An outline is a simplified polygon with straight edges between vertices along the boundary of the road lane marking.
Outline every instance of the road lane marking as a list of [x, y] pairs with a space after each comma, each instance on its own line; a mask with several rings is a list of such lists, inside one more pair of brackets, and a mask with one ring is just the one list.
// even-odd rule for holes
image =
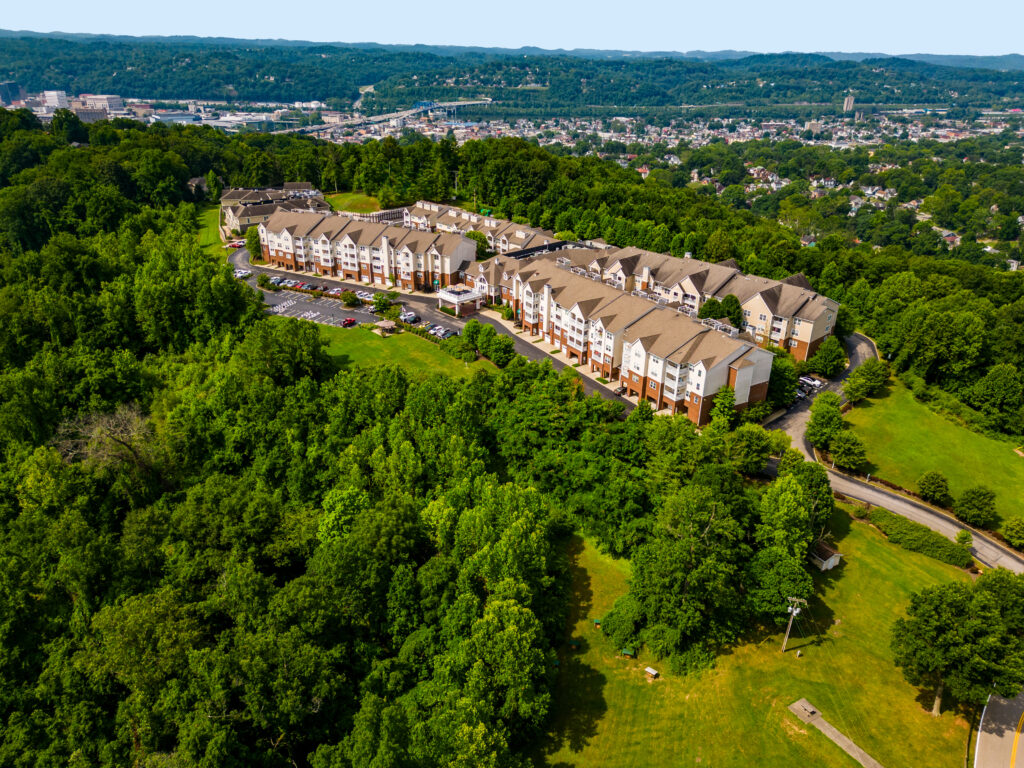
[[1020, 736], [1021, 736], [1022, 728], [1024, 728], [1024, 714], [1022, 714], [1017, 724], [1012, 745], [1011, 755], [1010, 759], [1009, 768], [1015, 768], [1016, 764], [1016, 759]]

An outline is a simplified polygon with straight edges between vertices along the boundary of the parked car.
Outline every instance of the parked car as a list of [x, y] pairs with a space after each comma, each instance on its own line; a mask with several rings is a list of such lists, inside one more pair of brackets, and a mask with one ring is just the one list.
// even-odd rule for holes
[[799, 378], [799, 382], [809, 387], [813, 387], [815, 389], [819, 389], [823, 386], [822, 382], [812, 378], [804, 376]]
[[442, 326], [438, 325], [431, 328], [429, 332], [432, 335], [439, 336], [447, 330]]
[[245, 246], [245, 240], [237, 240], [228, 243], [227, 246], [232, 249], [237, 249]]
[[341, 324], [341, 328], [349, 328], [355, 326], [357, 323], [356, 319], [350, 317], [344, 319]]
[[269, 282], [273, 285], [279, 285], [283, 282], [283, 278], [279, 276], [275, 276], [270, 278]]
[[613, 390], [614, 394], [621, 396], [625, 394], [627, 390], [625, 386], [618, 386]]
[[332, 296], [336, 296], [342, 294], [343, 289], [339, 287], [335, 287], [330, 289], [327, 293]]
[[446, 329], [440, 336], [442, 340], [450, 338], [459, 335], [456, 331], [450, 329]]

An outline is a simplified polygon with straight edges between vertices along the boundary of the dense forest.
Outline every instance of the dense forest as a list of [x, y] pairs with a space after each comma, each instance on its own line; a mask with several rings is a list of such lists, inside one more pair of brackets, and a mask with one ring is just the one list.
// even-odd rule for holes
[[[415, 135], [358, 145], [335, 145], [279, 136], [228, 137], [211, 129], [150, 127], [127, 121], [81, 126], [68, 112], [46, 133], [27, 112], [4, 112], [0, 154], [0, 182], [19, 181], [0, 191], [0, 239], [11, 249], [38, 250], [57, 234], [91, 235], [156, 215], [139, 200], [168, 206], [190, 198], [188, 179], [211, 172], [217, 184], [260, 186], [307, 179], [327, 191], [359, 189], [378, 196], [386, 206], [422, 199], [449, 200], [457, 173], [464, 204], [486, 206], [499, 215], [576, 236], [718, 261], [735, 257], [746, 272], [779, 278], [802, 271], [819, 291], [842, 302], [840, 331], [862, 328], [877, 340], [880, 351], [923, 399], [980, 429], [1016, 435], [1024, 434], [1024, 272], [1009, 272], [976, 241], [989, 232], [1020, 238], [1015, 217], [1024, 211], [1019, 140], [1010, 135], [935, 146], [903, 142], [877, 150], [871, 161], [898, 160], [899, 168], [871, 173], [862, 153], [756, 142], [748, 150], [705, 148], [684, 156], [688, 168], [719, 164], [718, 172], [756, 160], [795, 175], [826, 172], [844, 179], [851, 174], [896, 188], [901, 196], [923, 195], [936, 220], [965, 225], [963, 242], [953, 249], [894, 200], [882, 208], [866, 206], [850, 218], [842, 191], [810, 202], [805, 182], [752, 200], [715, 195], [710, 187], [689, 184], [687, 171], [655, 173], [645, 182], [633, 171], [593, 157], [556, 156], [526, 141], [507, 139], [469, 142], [459, 148], [452, 140], [432, 142]], [[37, 320], [9, 325], [8, 336], [24, 326], [41, 338], [49, 337], [56, 321], [42, 302]], [[801, 227], [819, 231], [816, 244], [807, 248], [800, 240]], [[88, 153], [67, 148], [71, 138], [89, 141]]]
[[[338, 371], [313, 324], [265, 316], [258, 296], [197, 245], [198, 176], [217, 187], [308, 180], [328, 190], [357, 188], [401, 203], [421, 196], [447, 199], [455, 169], [466, 193], [510, 216], [609, 240], [718, 260], [731, 257], [763, 275], [800, 271], [845, 301], [844, 328], [869, 328], [897, 369], [918, 377], [922, 396], [947, 396], [987, 428], [1020, 432], [1023, 304], [1021, 275], [1002, 272], [951, 251], [917, 253], [895, 244], [876, 250], [837, 232], [812, 249], [780, 223], [696, 189], [650, 180], [597, 158], [557, 157], [519, 140], [472, 142], [409, 140], [338, 146], [290, 136], [228, 136], [212, 129], [118, 122], [85, 126], [64, 112], [45, 131], [30, 113], [0, 111], [0, 741], [3, 765], [404, 766], [526, 766], [549, 722], [555, 662], [565, 640], [569, 536], [587, 534], [605, 551], [632, 560], [630, 590], [603, 619], [603, 630], [619, 645], [644, 645], [676, 675], [702, 668], [754, 630], [785, 621], [786, 597], [813, 595], [805, 553], [827, 531], [833, 503], [826, 473], [757, 424], [739, 424], [725, 395], [701, 434], [686, 419], [662, 419], [640, 406], [624, 419], [620, 405], [584, 394], [576, 374], [516, 358], [500, 371], [457, 381], [441, 376], [412, 379], [398, 366]], [[792, 400], [793, 367], [781, 355], [770, 384], [774, 402]], [[772, 454], [779, 456], [776, 480], [762, 473]], [[967, 701], [977, 691], [950, 687]]]
[[[307, 178], [335, 150], [298, 139], [231, 138], [208, 129], [76, 124], [65, 115], [44, 133], [28, 114], [0, 112], [0, 153], [5, 159], [0, 256], [0, 761], [3, 765], [402, 766], [526, 766], [548, 722], [555, 659], [565, 634], [568, 536], [579, 531], [637, 564], [633, 588], [605, 620], [616, 641], [647, 644], [678, 673], [712, 664], [715, 653], [758, 627], [784, 620], [785, 596], [812, 594], [805, 554], [832, 514], [832, 498], [824, 470], [786, 449], [786, 440], [753, 424], [736, 425], [732, 407], [720, 406], [702, 435], [686, 419], [658, 419], [644, 406], [623, 420], [621, 405], [584, 395], [577, 375], [517, 358], [502, 370], [459, 381], [440, 376], [412, 380], [397, 366], [337, 371], [314, 324], [266, 317], [256, 294], [198, 249], [193, 178], [211, 173], [233, 183], [274, 181], [260, 174]], [[429, 173], [441, 149], [419, 147], [402, 154]], [[784, 454], [778, 481], [760, 478], [770, 453]], [[483, 163], [503, 162], [504, 144], [478, 146]]]
[[758, 105], [818, 104], [837, 111], [851, 88], [860, 104], [894, 105], [909, 104], [968, 107], [1019, 106], [1022, 72], [961, 68], [895, 58], [838, 61], [819, 54], [776, 54], [710, 61], [689, 60], [676, 57], [599, 59], [566, 55], [497, 54], [459, 49], [422, 51], [399, 48], [223, 42], [113, 39], [81, 40], [39, 37], [6, 38], [0, 49], [0, 79], [13, 79], [31, 91], [62, 89], [72, 93], [116, 93], [128, 97], [152, 99], [203, 99], [255, 101], [336, 100], [341, 107], [357, 99], [359, 85], [376, 85], [363, 102], [368, 111], [387, 112], [421, 101], [488, 96], [500, 102], [505, 114], [581, 114], [592, 109], [731, 104]]

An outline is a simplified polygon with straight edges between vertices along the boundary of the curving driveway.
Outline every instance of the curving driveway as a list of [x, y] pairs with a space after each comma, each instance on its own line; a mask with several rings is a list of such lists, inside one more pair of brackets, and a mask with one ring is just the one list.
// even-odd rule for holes
[[[442, 325], [459, 329], [465, 325], [466, 319], [457, 319], [438, 311], [436, 298], [423, 294], [411, 294], [400, 292], [400, 301], [417, 311], [423, 318]], [[228, 263], [235, 268], [249, 270], [254, 274], [247, 281], [255, 290], [259, 290], [256, 284], [256, 276], [261, 273], [297, 277], [303, 274], [252, 264], [245, 247], [230, 252], [227, 257]], [[526, 337], [515, 335], [510, 335], [514, 342], [516, 352], [530, 360], [550, 362], [555, 370], [559, 371], [566, 367], [567, 363], [549, 355]], [[627, 414], [635, 406], [628, 400], [615, 394], [612, 389], [586, 376], [579, 376], [586, 394], [598, 394], [605, 398], [622, 404]], [[354, 291], [363, 290], [373, 294], [386, 290], [371, 284], [355, 283], [313, 274], [306, 274], [308, 280]], [[499, 323], [483, 315], [475, 315], [479, 322], [493, 326], [496, 331], [509, 335], [508, 331]], [[282, 300], [277, 292], [263, 292], [267, 305], [273, 306]], [[295, 294], [288, 299], [307, 302], [312, 305], [315, 300], [302, 298], [306, 294]], [[314, 309], [322, 312], [325, 305], [321, 304]], [[345, 314], [343, 307], [338, 313]], [[335, 302], [329, 298], [326, 302]]]
[[[958, 532], [968, 528], [955, 519], [889, 490], [878, 487], [829, 469], [833, 489], [847, 496], [881, 507], [925, 525], [951, 539], [955, 539]], [[974, 542], [972, 552], [979, 561], [991, 567], [1006, 567], [1018, 573], [1024, 572], [1024, 557], [973, 530]], [[793, 445], [812, 461], [815, 457], [812, 446], [806, 441], [805, 432], [809, 416], [810, 400], [799, 403], [767, 426], [787, 432], [793, 438]], [[842, 384], [854, 369], [877, 354], [873, 342], [863, 334], [854, 333], [847, 340], [847, 353], [850, 363], [846, 370], [824, 388], [841, 394]], [[400, 299], [427, 319], [447, 326], [462, 327], [466, 322], [438, 312], [435, 300], [430, 295], [402, 294]], [[549, 361], [556, 371], [567, 367], [565, 362], [551, 356], [524, 336], [511, 335], [518, 353], [534, 361]], [[251, 270], [254, 275], [247, 281], [256, 289], [255, 276], [260, 273], [283, 274], [281, 270], [251, 264], [247, 250], [240, 248], [229, 253], [228, 260], [233, 267]], [[623, 404], [626, 413], [634, 407], [630, 401], [617, 395], [609, 388], [585, 376], [579, 376], [585, 391]], [[380, 287], [309, 275], [318, 282], [353, 290], [380, 292]], [[478, 314], [477, 319], [508, 335], [508, 330], [493, 319]], [[282, 300], [279, 294], [265, 292], [267, 303], [272, 306]], [[299, 296], [299, 300], [313, 302]], [[323, 304], [316, 309], [323, 310]]]

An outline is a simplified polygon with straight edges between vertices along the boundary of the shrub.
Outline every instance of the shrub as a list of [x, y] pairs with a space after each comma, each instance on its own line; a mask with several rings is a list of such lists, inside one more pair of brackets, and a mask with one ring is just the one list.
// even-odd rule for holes
[[954, 505], [953, 510], [957, 518], [970, 525], [980, 528], [993, 528], [998, 520], [995, 504], [995, 493], [987, 487], [979, 485], [966, 489]]
[[921, 524], [914, 522], [881, 508], [876, 508], [871, 510], [868, 516], [872, 524], [881, 530], [891, 542], [909, 551], [917, 552], [954, 566], [965, 568], [972, 564], [972, 558], [968, 550]]
[[760, 401], [751, 405], [742, 412], [740, 417], [742, 422], [759, 424], [772, 414], [773, 409], [772, 405], [767, 401]]
[[514, 308], [511, 306], [502, 306], [499, 310], [503, 319], [507, 321], [511, 321], [514, 320]]
[[477, 319], [473, 318], [468, 321], [462, 331], [462, 338], [468, 343], [476, 347], [478, 342], [478, 338], [482, 325]]
[[245, 246], [249, 255], [251, 260], [262, 260], [263, 253], [259, 233], [257, 227], [252, 226], [247, 229], [245, 236]]
[[440, 307], [438, 310], [452, 317], [456, 317], [454, 310], [448, 307]]
[[878, 359], [872, 358], [853, 371], [844, 383], [843, 388], [844, 396], [851, 402], [856, 402], [875, 393], [888, 381], [889, 375], [888, 364]]
[[453, 357], [467, 363], [474, 362], [477, 358], [477, 352], [475, 348], [460, 336], [453, 336], [447, 339], [442, 340], [440, 346], [447, 353]]
[[344, 291], [340, 294], [340, 298], [343, 304], [348, 307], [356, 307], [361, 305], [362, 303], [361, 299], [352, 291]]
[[808, 361], [810, 370], [818, 373], [828, 378], [832, 378], [846, 366], [846, 356], [841, 343], [835, 336], [828, 336], [818, 349], [814, 356]]
[[829, 450], [836, 465], [842, 468], [856, 471], [861, 469], [867, 462], [865, 446], [858, 436], [848, 431], [841, 431], [833, 437], [829, 445]]
[[514, 340], [506, 336], [497, 336], [491, 343], [487, 356], [494, 364], [500, 368], [504, 368], [515, 357]]
[[923, 474], [917, 482], [918, 492], [922, 499], [939, 506], [947, 508], [951, 505], [953, 500], [950, 493], [947, 479], [940, 472], [930, 471]]
[[271, 289], [274, 287], [270, 282], [269, 276], [265, 273], [261, 273], [257, 275], [257, 283], [258, 287], [265, 289]]
[[614, 604], [612, 610], [604, 616], [601, 622], [604, 634], [611, 638], [617, 648], [632, 647], [636, 650], [639, 640], [639, 632], [643, 622], [643, 614], [635, 596], [631, 593], [618, 598]]
[[695, 643], [683, 652], [675, 653], [670, 657], [669, 664], [671, 672], [678, 675], [698, 674], [715, 667], [717, 655], [713, 649], [702, 643]]
[[826, 391], [817, 396], [810, 408], [810, 418], [806, 432], [807, 439], [815, 446], [821, 448], [826, 448], [844, 427], [839, 398], [835, 393]]
[[1024, 518], [1014, 518], [1005, 524], [1003, 531], [1006, 541], [1015, 548], [1020, 549], [1024, 549]]

